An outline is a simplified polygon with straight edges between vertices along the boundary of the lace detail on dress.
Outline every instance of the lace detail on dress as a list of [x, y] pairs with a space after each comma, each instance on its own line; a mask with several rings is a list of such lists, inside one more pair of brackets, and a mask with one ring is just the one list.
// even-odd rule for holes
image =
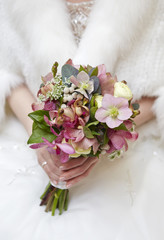
[[87, 2], [75, 3], [67, 2], [67, 6], [70, 14], [71, 23], [74, 36], [75, 36], [75, 40], [78, 46], [83, 33], [86, 27], [88, 18], [92, 7], [94, 3], [94, 1], [89, 1]]

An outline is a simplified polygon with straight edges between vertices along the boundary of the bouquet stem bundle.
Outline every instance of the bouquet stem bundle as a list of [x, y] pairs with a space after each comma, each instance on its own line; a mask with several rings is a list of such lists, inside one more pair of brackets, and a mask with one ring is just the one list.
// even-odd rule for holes
[[59, 211], [59, 215], [61, 215], [64, 209], [66, 212], [68, 207], [69, 194], [69, 190], [67, 189], [60, 189], [53, 186], [49, 183], [48, 184], [45, 189], [44, 193], [42, 194], [40, 198], [41, 200], [40, 206], [46, 205], [45, 212], [49, 212], [50, 211], [52, 212], [52, 216], [56, 215], [55, 214], [56, 209], [60, 210]]

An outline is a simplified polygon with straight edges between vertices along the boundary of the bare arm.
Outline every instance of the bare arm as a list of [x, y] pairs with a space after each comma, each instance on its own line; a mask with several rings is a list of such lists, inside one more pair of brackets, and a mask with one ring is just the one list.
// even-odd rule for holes
[[36, 101], [36, 100], [25, 84], [23, 84], [19, 86], [11, 91], [11, 94], [7, 99], [8, 102], [10, 107], [14, 113], [20, 121], [24, 126], [28, 134], [31, 135], [32, 129], [32, 121], [28, 116], [27, 117], [28, 113], [32, 112], [31, 104]]
[[140, 106], [140, 114], [135, 118], [135, 122], [137, 126], [139, 126], [149, 121], [154, 118], [155, 118], [155, 117], [151, 109], [152, 109], [153, 104], [155, 100], [155, 98], [151, 97], [143, 97], [142, 99], [138, 101], [138, 102]]

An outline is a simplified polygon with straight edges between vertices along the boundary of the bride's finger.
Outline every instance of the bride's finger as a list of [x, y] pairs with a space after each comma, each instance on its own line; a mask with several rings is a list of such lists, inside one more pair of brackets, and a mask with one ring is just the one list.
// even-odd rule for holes
[[59, 177], [56, 173], [52, 171], [48, 165], [49, 164], [47, 164], [43, 166], [44, 171], [45, 171], [49, 178], [52, 183], [57, 184]]
[[64, 171], [64, 172], [59, 179], [59, 180], [63, 181], [71, 179], [83, 174], [93, 163], [98, 161], [98, 158], [94, 157], [91, 158], [91, 157], [87, 159], [88, 160], [84, 162], [84, 164], [78, 167], [71, 169], [67, 171]]
[[53, 179], [58, 180], [60, 175], [64, 172], [57, 166], [56, 165], [54, 161], [54, 157], [52, 160], [52, 157], [50, 153], [45, 149], [44, 149], [37, 152], [38, 156], [38, 161], [40, 165], [47, 174], [49, 177], [49, 178]]
[[68, 162], [61, 164], [60, 169], [64, 171], [64, 170], [68, 170], [79, 166], [83, 165], [84, 163], [88, 158], [89, 157], [80, 157], [76, 158], [73, 158], [68, 161]]
[[66, 184], [67, 188], [70, 188], [77, 183], [89, 175], [89, 174], [95, 165], [96, 165], [97, 161], [93, 163], [87, 170], [88, 171], [86, 171], [81, 175], [72, 179], [71, 179], [67, 181], [67, 186]]

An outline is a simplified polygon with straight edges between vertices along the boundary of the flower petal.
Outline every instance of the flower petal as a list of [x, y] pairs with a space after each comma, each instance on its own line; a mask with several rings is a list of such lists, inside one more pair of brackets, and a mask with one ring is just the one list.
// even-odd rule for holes
[[77, 78], [78, 82], [83, 83], [88, 83], [89, 79], [89, 75], [84, 71], [81, 71], [77, 76]]
[[66, 152], [61, 151], [59, 155], [60, 157], [60, 161], [63, 163], [67, 162], [69, 159], [69, 154], [65, 153]]
[[106, 125], [107, 124], [109, 128], [114, 128], [119, 126], [119, 124], [120, 126], [123, 121], [120, 120], [116, 118], [107, 117], [106, 121]]
[[125, 139], [123, 137], [116, 134], [115, 134], [110, 138], [112, 139], [110, 139], [114, 147], [118, 150], [122, 149], [125, 144]]
[[98, 65], [98, 77], [101, 75], [105, 75], [106, 73], [106, 68], [104, 64], [100, 65]]
[[55, 143], [53, 144], [48, 141], [48, 140], [43, 137], [42, 138], [45, 144], [49, 146], [50, 147], [54, 147], [56, 144]]
[[79, 87], [80, 85], [80, 84], [76, 78], [76, 77], [72, 75], [70, 78], [70, 80], [75, 86]]
[[30, 145], [30, 148], [35, 149], [37, 149], [45, 146], [47, 144], [44, 142], [40, 143], [38, 143]]
[[109, 115], [108, 111], [104, 109], [102, 107], [98, 109], [95, 114], [95, 117], [98, 121], [102, 122], [106, 122], [106, 120], [109, 116]]
[[112, 77], [110, 73], [105, 73], [107, 74], [102, 74], [98, 75], [100, 82], [101, 89], [101, 93], [102, 95], [109, 94], [113, 95], [114, 93], [114, 85], [116, 81], [117, 83], [117, 79], [116, 77]]
[[68, 154], [72, 154], [76, 152], [75, 151], [74, 149], [70, 144], [64, 143], [60, 144], [58, 143], [55, 145], [57, 146], [64, 152]]
[[93, 92], [94, 88], [94, 82], [93, 81], [89, 81], [88, 84], [88, 88], [86, 89], [89, 94], [91, 94]]
[[117, 117], [119, 120], [125, 120], [129, 119], [132, 114], [132, 113], [131, 109], [127, 108], [120, 108], [119, 111], [119, 113]]
[[50, 74], [49, 72], [46, 76], [42, 77], [42, 81], [45, 83], [47, 83], [47, 82], [52, 80], [53, 79], [53, 75], [51, 71]]
[[[118, 102], [118, 98], [113, 97], [111, 94], [105, 94], [102, 100], [102, 107], [106, 109], [108, 109], [112, 106], [116, 106]], [[120, 101], [119, 102], [120, 104]]]
[[56, 104], [54, 102], [50, 101], [46, 101], [44, 106], [44, 110], [51, 111], [51, 110], [55, 110], [56, 108]]
[[44, 109], [45, 103], [43, 102], [41, 103], [34, 103], [30, 106], [32, 106], [32, 109], [33, 111], [42, 110]]
[[79, 92], [80, 93], [86, 97], [88, 100], [88, 96], [85, 90], [83, 89], [76, 89], [75, 92]]

